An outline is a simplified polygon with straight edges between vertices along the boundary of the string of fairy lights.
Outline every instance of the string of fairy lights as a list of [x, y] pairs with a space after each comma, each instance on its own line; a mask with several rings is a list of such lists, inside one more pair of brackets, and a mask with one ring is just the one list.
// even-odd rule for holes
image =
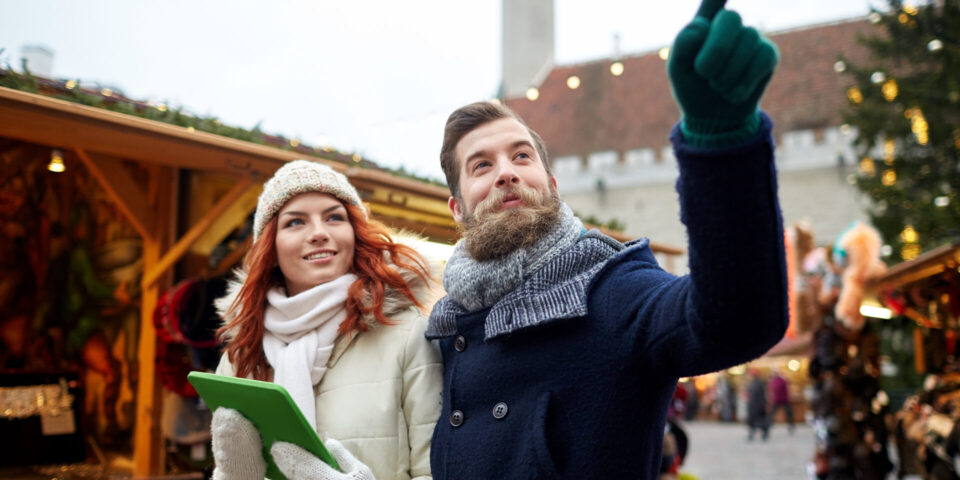
[[[625, 66], [623, 61], [614, 59], [609, 66], [609, 72], [613, 77], [618, 77], [624, 74], [625, 70]], [[577, 90], [582, 84], [581, 78], [575, 74], [567, 76], [566, 83], [567, 88], [571, 90]], [[534, 101], [538, 100], [540, 96], [540, 92], [539, 88], [535, 86], [530, 86], [525, 93], [525, 97], [530, 101]], [[670, 49], [669, 47], [663, 47], [658, 52], [658, 56], [664, 61], [668, 60]]]

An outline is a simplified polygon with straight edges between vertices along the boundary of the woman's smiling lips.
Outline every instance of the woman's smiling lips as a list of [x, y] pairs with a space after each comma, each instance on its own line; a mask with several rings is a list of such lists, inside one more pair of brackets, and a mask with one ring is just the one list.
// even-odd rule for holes
[[313, 251], [304, 256], [303, 259], [309, 262], [314, 263], [326, 263], [332, 260], [337, 254], [336, 250], [326, 249], [319, 250]]

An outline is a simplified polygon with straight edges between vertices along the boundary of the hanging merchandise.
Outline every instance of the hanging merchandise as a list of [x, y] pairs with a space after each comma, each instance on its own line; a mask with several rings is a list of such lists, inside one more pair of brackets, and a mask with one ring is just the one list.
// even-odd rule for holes
[[196, 397], [197, 393], [185, 378], [190, 371], [207, 371], [215, 369], [220, 358], [220, 348], [215, 333], [221, 322], [213, 305], [213, 300], [224, 295], [227, 281], [221, 277], [207, 280], [200, 278], [191, 278], [180, 282], [161, 296], [154, 311], [153, 319], [158, 338], [157, 355], [158, 375], [162, 382], [169, 390], [187, 397]]
[[878, 232], [873, 228], [862, 223], [857, 222], [841, 236], [834, 248], [835, 257], [841, 259], [840, 266], [842, 270], [841, 286], [835, 309], [835, 316], [842, 321], [847, 328], [854, 330], [860, 330], [864, 324], [864, 318], [860, 313], [860, 308], [863, 298], [865, 284], [886, 271], [886, 266], [879, 260], [880, 254], [881, 240]]

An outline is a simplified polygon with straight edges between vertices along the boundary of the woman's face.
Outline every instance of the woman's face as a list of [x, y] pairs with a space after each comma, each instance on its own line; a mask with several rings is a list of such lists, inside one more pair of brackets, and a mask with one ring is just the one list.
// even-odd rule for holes
[[354, 229], [349, 221], [347, 210], [341, 202], [331, 195], [317, 192], [311, 192], [295, 196], [282, 207], [277, 216], [277, 232], [275, 241], [279, 266], [284, 276], [288, 295], [292, 296], [318, 285], [336, 279], [349, 271], [352, 265], [355, 247]]

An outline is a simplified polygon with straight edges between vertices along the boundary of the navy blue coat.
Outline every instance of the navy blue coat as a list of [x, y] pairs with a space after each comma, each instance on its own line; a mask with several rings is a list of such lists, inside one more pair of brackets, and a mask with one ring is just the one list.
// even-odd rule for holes
[[[432, 440], [431, 463], [433, 476], [438, 479], [657, 478], [667, 408], [679, 377], [701, 374], [740, 364], [761, 355], [782, 337], [787, 325], [786, 273], [782, 223], [777, 197], [770, 121], [764, 114], [761, 132], [744, 146], [719, 150], [700, 150], [682, 144], [678, 127], [671, 134], [681, 173], [677, 183], [682, 219], [688, 230], [690, 274], [679, 278], [660, 269], [645, 239], [623, 245], [591, 232], [491, 308], [469, 314], [446, 297], [436, 306], [427, 334], [440, 341], [444, 362], [443, 409]], [[571, 272], [570, 261], [583, 267]]]

